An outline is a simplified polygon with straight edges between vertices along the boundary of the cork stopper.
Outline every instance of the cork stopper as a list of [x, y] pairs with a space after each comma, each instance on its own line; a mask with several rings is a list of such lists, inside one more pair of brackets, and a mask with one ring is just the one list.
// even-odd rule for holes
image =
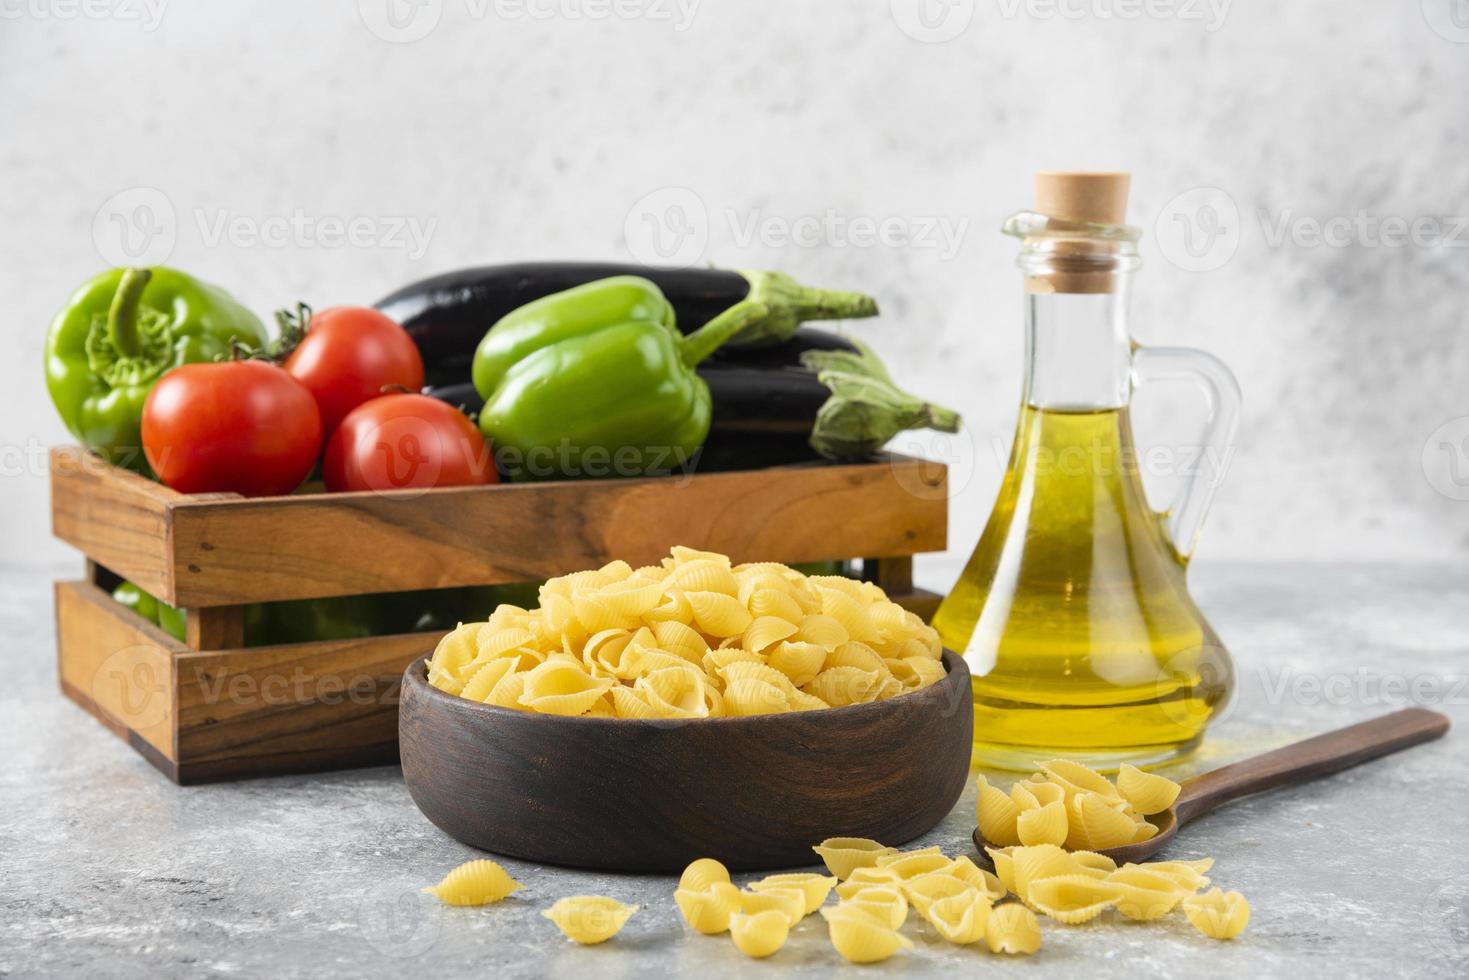
[[[1027, 274], [1025, 285], [1028, 293], [1112, 293], [1117, 289], [1118, 241], [1100, 238], [1078, 229], [1074, 237], [1064, 233], [1046, 236], [1044, 247], [1047, 261]], [[1066, 223], [1125, 225], [1130, 175], [1124, 172], [1081, 172], [1041, 171], [1036, 174], [1036, 211], [1047, 218]]]
[[1125, 224], [1127, 202], [1130, 185], [1130, 174], [1123, 172], [1079, 172], [1041, 171], [1036, 174], [1036, 211], [1047, 216], [1070, 222], [1084, 222], [1117, 225]]

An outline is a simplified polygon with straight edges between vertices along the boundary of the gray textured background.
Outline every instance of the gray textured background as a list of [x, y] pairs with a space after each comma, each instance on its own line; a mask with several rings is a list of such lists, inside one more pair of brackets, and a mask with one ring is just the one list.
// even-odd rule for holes
[[[405, 281], [461, 264], [533, 257], [660, 257], [787, 269], [813, 282], [869, 289], [883, 300], [886, 320], [853, 328], [879, 348], [904, 383], [965, 412], [970, 428], [956, 443], [917, 442], [955, 463], [951, 556], [922, 566], [939, 586], [975, 541], [999, 478], [1019, 386], [1019, 295], [1013, 243], [996, 233], [1003, 216], [1028, 203], [1033, 169], [1119, 167], [1136, 171], [1133, 217], [1148, 233], [1136, 312], [1140, 340], [1211, 348], [1236, 368], [1248, 399], [1238, 446], [1202, 546], [1201, 559], [1463, 559], [1469, 547], [1469, 425], [1469, 228], [1469, 135], [1469, 5], [1462, 0], [1318, 0], [1135, 4], [1123, 0], [906, 0], [796, 4], [774, 0], [624, 0], [609, 17], [597, 0], [350, 0], [236, 4], [106, 0], [84, 11], [65, 0], [6, 0], [0, 7], [0, 327], [8, 344], [0, 375], [9, 403], [0, 418], [0, 524], [4, 563], [49, 566], [74, 560], [48, 533], [41, 447], [65, 438], [38, 378], [45, 323], [74, 286], [131, 247], [136, 260], [170, 262], [227, 286], [262, 313], [304, 297], [317, 304], [370, 301]], [[1138, 423], [1144, 443], [1188, 444], [1186, 393], [1149, 397]], [[1441, 220], [1439, 244], [1383, 244], [1376, 222]], [[1312, 244], [1310, 222], [1358, 218], [1367, 219], [1332, 244]], [[324, 242], [332, 221], [358, 221], [358, 244]], [[862, 241], [861, 222], [884, 222], [889, 241]], [[302, 229], [260, 241], [293, 215]], [[398, 232], [406, 220], [426, 241]]]

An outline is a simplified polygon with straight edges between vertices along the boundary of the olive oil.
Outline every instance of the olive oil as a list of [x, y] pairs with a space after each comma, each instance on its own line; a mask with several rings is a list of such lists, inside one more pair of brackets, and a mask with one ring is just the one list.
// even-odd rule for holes
[[976, 757], [991, 765], [1028, 768], [1048, 754], [1064, 754], [1108, 769], [1123, 761], [1150, 763], [1191, 747], [1232, 688], [1232, 668], [1227, 652], [1186, 591], [1184, 561], [1169, 542], [1162, 519], [1146, 501], [1126, 408], [1065, 410], [1024, 405], [1012, 454], [993, 513], [964, 572], [933, 620], [946, 646], [964, 652], [973, 675]]

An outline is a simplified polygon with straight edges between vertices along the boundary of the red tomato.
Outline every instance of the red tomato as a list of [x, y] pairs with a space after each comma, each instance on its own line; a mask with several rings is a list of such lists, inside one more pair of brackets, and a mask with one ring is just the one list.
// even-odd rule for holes
[[374, 309], [361, 307], [335, 307], [311, 314], [304, 337], [284, 363], [284, 369], [309, 389], [320, 409], [324, 432], [327, 438], [356, 406], [381, 395], [385, 386], [397, 386], [414, 391], [424, 387], [424, 369], [419, 351], [407, 332], [393, 320]]
[[328, 490], [386, 490], [491, 484], [499, 481], [488, 446], [475, 424], [459, 410], [437, 399], [419, 394], [390, 394], [365, 403], [349, 413], [330, 440], [323, 463], [323, 476]]
[[165, 374], [148, 393], [142, 416], [142, 441], [147, 460], [164, 484], [183, 493], [236, 492], [250, 497], [291, 493], [310, 475], [320, 451], [323, 430], [316, 403], [308, 390], [279, 367], [262, 360], [183, 364]]

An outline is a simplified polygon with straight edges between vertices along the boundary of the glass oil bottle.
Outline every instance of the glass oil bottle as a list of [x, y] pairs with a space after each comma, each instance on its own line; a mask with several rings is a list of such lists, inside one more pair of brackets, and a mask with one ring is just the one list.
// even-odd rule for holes
[[1201, 467], [1171, 508], [1158, 513], [1145, 497], [1128, 410], [1135, 387], [1156, 380], [1188, 380], [1200, 386], [1209, 409], [1199, 449], [1215, 460], [1234, 435], [1240, 407], [1239, 387], [1225, 365], [1199, 350], [1138, 347], [1128, 330], [1127, 303], [1137, 258], [1138, 230], [1124, 225], [1129, 175], [1042, 173], [1037, 178], [1037, 210], [1010, 217], [1004, 231], [1020, 239], [1025, 289], [1026, 377], [1013, 449], [991, 517], [964, 571], [932, 620], [947, 647], [963, 652], [973, 675], [976, 764], [1027, 770], [1048, 757], [1067, 756], [1108, 771], [1125, 762], [1142, 765], [1161, 762], [1191, 749], [1234, 689], [1232, 659], [1188, 593], [1185, 572], [1216, 481]]

